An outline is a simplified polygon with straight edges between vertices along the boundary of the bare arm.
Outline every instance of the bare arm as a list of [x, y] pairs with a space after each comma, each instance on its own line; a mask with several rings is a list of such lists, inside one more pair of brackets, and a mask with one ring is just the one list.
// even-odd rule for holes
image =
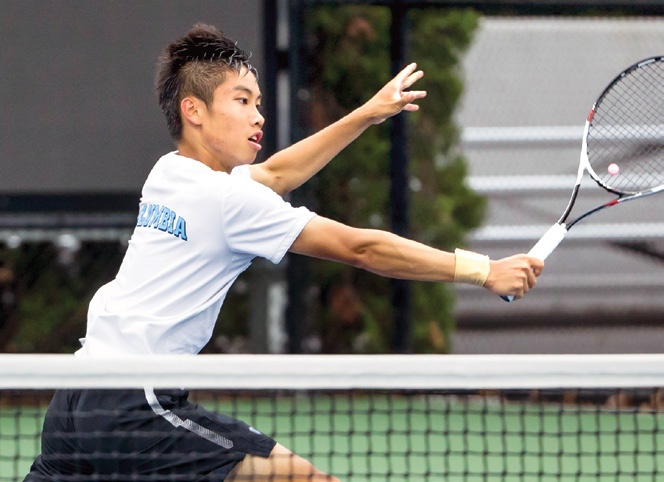
[[[385, 231], [353, 228], [323, 217], [317, 216], [308, 223], [291, 247], [292, 252], [319, 258], [337, 261], [367, 270], [388, 277], [403, 279], [439, 282], [452, 282], [455, 278], [456, 257], [453, 253], [442, 251], [411, 240], [406, 239]], [[536, 278], [544, 268], [541, 260], [524, 255], [517, 255], [490, 262], [490, 273], [483, 286], [496, 294], [513, 295], [518, 299], [536, 284]]]
[[414, 111], [418, 109], [418, 105], [411, 103], [427, 94], [423, 91], [405, 91], [424, 75], [421, 71], [415, 71], [417, 64], [411, 64], [404, 69], [363, 105], [346, 116], [315, 134], [275, 154], [264, 162], [250, 167], [252, 178], [257, 181], [271, 188], [276, 192], [283, 195], [300, 186], [318, 172], [340, 152], [371, 125], [380, 123], [403, 110]]

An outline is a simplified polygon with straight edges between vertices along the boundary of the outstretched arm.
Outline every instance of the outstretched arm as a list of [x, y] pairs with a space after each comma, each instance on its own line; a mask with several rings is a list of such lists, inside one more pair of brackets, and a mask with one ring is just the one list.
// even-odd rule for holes
[[544, 265], [541, 260], [521, 254], [493, 261], [484, 258], [476, 261], [467, 253], [461, 252], [456, 254], [439, 250], [411, 240], [406, 239], [385, 231], [353, 228], [323, 217], [317, 216], [308, 223], [293, 244], [290, 250], [295, 253], [342, 262], [388, 277], [413, 280], [441, 282], [460, 282], [481, 285], [498, 295], [512, 295], [517, 299], [522, 298], [526, 292], [536, 284], [536, 278], [541, 272]]
[[262, 163], [250, 166], [251, 175], [253, 179], [271, 188], [281, 195], [288, 193], [308, 180], [325, 166], [333, 158], [371, 125], [377, 124], [402, 111], [416, 111], [419, 107], [413, 101], [427, 96], [425, 91], [405, 91], [424, 75], [422, 71], [417, 71], [414, 62], [405, 68], [363, 105], [336, 122], [307, 138], [275, 154]]

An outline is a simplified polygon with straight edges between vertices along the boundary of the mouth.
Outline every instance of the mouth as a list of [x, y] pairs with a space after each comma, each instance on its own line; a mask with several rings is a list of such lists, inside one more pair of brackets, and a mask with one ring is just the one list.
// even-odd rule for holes
[[248, 140], [253, 143], [257, 145], [259, 145], [260, 142], [263, 136], [263, 135], [262, 131], [258, 131], [252, 135]]

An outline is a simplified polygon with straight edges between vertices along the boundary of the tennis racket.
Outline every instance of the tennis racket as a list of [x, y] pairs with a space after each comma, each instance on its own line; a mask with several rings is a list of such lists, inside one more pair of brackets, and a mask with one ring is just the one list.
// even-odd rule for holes
[[[530, 250], [529, 255], [545, 260], [563, 240], [569, 230], [583, 219], [606, 208], [664, 191], [664, 55], [643, 60], [631, 66], [618, 75], [603, 91], [592, 107], [585, 123], [577, 179], [567, 206], [560, 218]], [[576, 201], [583, 176], [586, 172], [601, 187], [618, 196], [567, 222]], [[500, 296], [508, 302], [513, 300], [513, 296]]]

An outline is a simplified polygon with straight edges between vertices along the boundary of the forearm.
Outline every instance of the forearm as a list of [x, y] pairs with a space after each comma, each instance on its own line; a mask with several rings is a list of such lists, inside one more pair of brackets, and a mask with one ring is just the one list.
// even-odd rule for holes
[[388, 232], [374, 231], [374, 239], [365, 246], [361, 247], [356, 265], [359, 267], [380, 275], [394, 278], [420, 281], [449, 282], [454, 281], [455, 263], [455, 254], [436, 249], [415, 241], [400, 237]]
[[404, 91], [424, 75], [421, 71], [416, 71], [416, 64], [411, 64], [405, 68], [363, 105], [330, 126], [282, 151], [275, 154], [266, 161], [250, 168], [253, 179], [271, 188], [276, 192], [283, 195], [301, 185], [322, 169], [328, 163], [343, 149], [354, 140], [371, 125], [382, 122], [386, 119], [403, 111], [415, 111], [419, 108], [413, 102], [426, 96], [426, 91]]
[[534, 285], [544, 266], [542, 261], [526, 255], [517, 255], [493, 261], [486, 256], [459, 250], [452, 253], [439, 250], [385, 231], [353, 228], [320, 216], [315, 216], [304, 228], [291, 247], [290, 251], [304, 255], [336, 261], [351, 265], [388, 277], [421, 281], [466, 283], [485, 287], [496, 294], [513, 295], [519, 298]]
[[487, 256], [460, 249], [452, 253], [439, 250], [414, 241], [402, 238], [387, 232], [374, 231], [369, 242], [360, 247], [354, 265], [377, 274], [393, 278], [422, 281], [462, 283], [485, 287], [498, 294], [511, 294], [520, 298], [537, 283], [535, 279], [541, 272], [543, 264], [540, 260], [524, 255], [517, 255], [492, 262]]
[[275, 154], [262, 163], [251, 167], [251, 172], [254, 179], [267, 185], [276, 192], [282, 195], [287, 193], [298, 187], [311, 178], [330, 162], [336, 155], [364, 132], [373, 122], [369, 112], [362, 106], [331, 125], [318, 132]]
[[396, 235], [387, 231], [353, 228], [317, 215], [305, 227], [291, 247], [292, 252], [309, 256], [341, 262], [385, 276], [395, 278], [428, 281], [454, 281], [455, 259], [454, 255]]

